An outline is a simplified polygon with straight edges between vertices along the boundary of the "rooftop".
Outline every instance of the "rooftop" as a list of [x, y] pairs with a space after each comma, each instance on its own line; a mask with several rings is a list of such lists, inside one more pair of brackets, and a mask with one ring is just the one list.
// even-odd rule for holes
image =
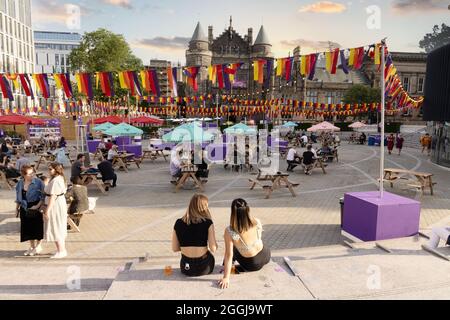
[[82, 37], [79, 33], [62, 32], [44, 31], [34, 31], [34, 36], [35, 42], [44, 41], [76, 41], [80, 42]]

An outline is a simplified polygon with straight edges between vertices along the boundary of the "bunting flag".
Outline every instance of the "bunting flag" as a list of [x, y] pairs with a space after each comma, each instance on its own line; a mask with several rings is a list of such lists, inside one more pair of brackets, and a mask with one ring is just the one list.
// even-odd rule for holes
[[150, 87], [151, 87], [154, 94], [158, 97], [161, 95], [159, 83], [156, 70], [149, 70], [148, 74], [149, 76]]
[[97, 78], [100, 83], [101, 89], [104, 95], [108, 97], [113, 97], [114, 95], [113, 81], [112, 74], [111, 72], [100, 72], [97, 74]]
[[209, 79], [213, 84], [216, 83], [216, 65], [212, 65], [208, 67], [208, 73]]
[[40, 74], [33, 74], [32, 76], [37, 85], [38, 88], [42, 95], [45, 99], [48, 99], [50, 95], [48, 80], [48, 78], [47, 74], [42, 73]]
[[309, 59], [307, 59], [307, 65], [309, 72], [308, 70], [309, 77], [308, 75], [308, 80], [313, 80], [314, 78], [316, 66], [317, 58], [318, 58], [318, 54], [310, 54], [309, 57]]
[[176, 96], [175, 97], [178, 95], [177, 92], [176, 73], [176, 68], [171, 68], [170, 64], [166, 71], [167, 73], [169, 88], [170, 88], [172, 92], [172, 96]]
[[280, 76], [281, 77], [283, 75], [285, 66], [285, 62], [286, 58], [279, 58], [275, 61], [277, 61], [277, 65], [276, 76]]
[[285, 80], [289, 83], [291, 80], [293, 61], [293, 57], [285, 59]]
[[5, 99], [9, 99], [11, 101], [15, 100], [14, 99], [11, 88], [9, 82], [4, 74], [0, 75], [0, 86], [3, 96]]
[[374, 59], [375, 66], [376, 65], [380, 65], [381, 63], [381, 44], [377, 44], [375, 48]]
[[133, 71], [130, 71], [130, 79], [132, 79], [132, 81], [130, 81], [134, 84], [131, 86], [135, 86], [136, 91], [136, 95], [142, 97], [142, 92], [140, 84], [138, 79], [137, 72]]
[[337, 47], [331, 54], [331, 68], [330, 73], [332, 74], [336, 74], [338, 62], [339, 53], [339, 49]]
[[348, 65], [350, 66], [354, 66], [355, 60], [355, 54], [356, 50], [357, 49], [354, 48], [350, 49], [349, 60]]
[[55, 81], [56, 87], [58, 89], [63, 90], [65, 94], [67, 99], [70, 99], [73, 95], [70, 82], [70, 75], [68, 74], [54, 74], [53, 77]]
[[345, 57], [345, 53], [344, 50], [341, 50], [340, 53], [340, 57], [342, 69], [345, 74], [349, 74], [349, 72], [347, 60]]
[[93, 100], [94, 96], [92, 84], [92, 80], [91, 75], [90, 73], [79, 73], [75, 75], [75, 76], [78, 87], [78, 89], [79, 93], [83, 94], [88, 97], [89, 100]]
[[200, 69], [201, 68], [197, 66], [195, 67], [188, 67], [184, 68], [184, 73], [186, 76], [188, 85], [192, 87], [195, 93], [196, 92], [198, 91], [198, 84], [196, 79], [199, 71]]
[[365, 54], [365, 52], [364, 47], [360, 47], [355, 50], [354, 67], [357, 70], [359, 70], [362, 66]]
[[332, 53], [330, 52], [325, 52], [326, 66], [326, 71], [329, 73], [331, 73], [332, 59]]
[[301, 56], [300, 61], [300, 73], [302, 76], [306, 76], [306, 64], [307, 56]]
[[14, 89], [14, 90], [18, 90], [19, 88], [19, 79], [18, 74], [14, 74], [16, 73], [12, 74], [6, 74], [6, 78], [11, 81], [12, 81]]
[[266, 60], [265, 60], [259, 59], [261, 60], [255, 60], [253, 64], [254, 74], [254, 81], [256, 81], [260, 84], [263, 84], [264, 75], [263, 68], [264, 64], [266, 64]]
[[34, 99], [34, 97], [32, 88], [30, 80], [27, 74], [19, 74], [19, 78], [25, 93], [25, 94], [33, 99]]
[[235, 82], [235, 78], [239, 69], [242, 67], [243, 63], [241, 62], [237, 63], [233, 63], [223, 71], [227, 74], [231, 83], [233, 83]]
[[217, 79], [217, 81], [219, 89], [223, 89], [224, 88], [224, 84], [223, 65], [219, 64], [220, 65], [215, 65], [216, 69]]
[[266, 67], [266, 72], [267, 76], [264, 82], [264, 88], [266, 89], [270, 88], [270, 82], [271, 76], [273, 69], [273, 60], [267, 60]]

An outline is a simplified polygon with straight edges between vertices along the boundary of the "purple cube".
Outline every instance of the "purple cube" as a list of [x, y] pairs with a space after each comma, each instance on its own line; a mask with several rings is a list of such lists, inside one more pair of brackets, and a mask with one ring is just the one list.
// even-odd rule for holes
[[411, 199], [386, 192], [383, 193], [383, 198], [379, 197], [380, 193], [377, 190], [372, 192], [358, 192], [346, 193], [344, 197], [343, 222], [342, 229], [346, 232], [359, 239], [365, 241], [371, 241], [407, 237], [417, 234], [419, 230], [420, 212], [420, 202]]

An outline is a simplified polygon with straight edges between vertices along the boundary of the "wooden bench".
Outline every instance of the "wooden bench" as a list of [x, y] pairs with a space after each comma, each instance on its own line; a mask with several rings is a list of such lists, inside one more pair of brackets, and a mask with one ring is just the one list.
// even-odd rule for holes
[[12, 190], [15, 184], [15, 183], [12, 179], [8, 179], [6, 176], [6, 173], [4, 171], [0, 170], [0, 183], [6, 186], [10, 190]]
[[[384, 169], [384, 174], [383, 181], [388, 181], [392, 189], [394, 182], [398, 182], [402, 180], [405, 180], [407, 186], [415, 189], [419, 189], [423, 196], [425, 188], [429, 188], [432, 196], [433, 194], [433, 186], [437, 184], [432, 181], [433, 174], [429, 173], [417, 172], [409, 170], [403, 169], [389, 168]], [[413, 176], [417, 179], [416, 180], [410, 179], [404, 175]]]

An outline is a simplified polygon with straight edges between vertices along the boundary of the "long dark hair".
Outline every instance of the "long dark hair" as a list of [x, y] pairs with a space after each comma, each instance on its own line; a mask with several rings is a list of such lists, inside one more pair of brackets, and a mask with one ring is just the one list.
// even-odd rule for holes
[[62, 165], [60, 163], [56, 162], [51, 162], [49, 165], [49, 167], [54, 169], [56, 174], [54, 175], [56, 176], [52, 176], [51, 179], [55, 178], [57, 176], [62, 176], [64, 180], [64, 182], [66, 182], [64, 174], [64, 170]]
[[233, 230], [239, 233], [243, 233], [253, 227], [256, 224], [252, 220], [250, 214], [250, 208], [245, 200], [241, 198], [233, 200], [231, 206], [231, 210], [230, 225]]

